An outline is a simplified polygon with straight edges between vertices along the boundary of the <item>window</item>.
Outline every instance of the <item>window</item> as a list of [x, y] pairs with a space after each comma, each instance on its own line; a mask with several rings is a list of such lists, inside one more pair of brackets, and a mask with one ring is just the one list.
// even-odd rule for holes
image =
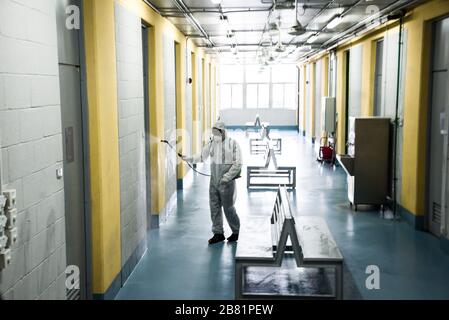
[[232, 87], [232, 94], [231, 92], [232, 100], [232, 108], [234, 109], [243, 107], [243, 88], [241, 84], [233, 84]]
[[220, 103], [221, 109], [224, 109], [231, 108], [232, 105], [228, 103], [232, 101], [228, 98], [231, 97], [231, 89], [232, 91], [231, 85], [226, 84], [222, 84], [220, 88]]
[[220, 68], [220, 83], [219, 87], [220, 93], [220, 105], [221, 109], [226, 109], [230, 108], [235, 109], [241, 108], [254, 109], [274, 108], [279, 109], [297, 109], [297, 87], [298, 71], [296, 65], [277, 65], [265, 68], [258, 65], [249, 65], [245, 66], [237, 65], [227, 65]]
[[273, 84], [273, 108], [283, 108], [283, 98], [284, 93], [283, 86], [282, 84]]
[[296, 109], [297, 107], [297, 89], [295, 84], [285, 84], [284, 87], [284, 108], [287, 109]]
[[256, 84], [248, 84], [247, 86], [247, 90], [246, 95], [247, 99], [246, 104], [247, 108], [257, 108], [258, 106], [258, 85]]
[[258, 87], [258, 107], [261, 108], [269, 108], [269, 103], [270, 89], [270, 85], [268, 84], [259, 84]]

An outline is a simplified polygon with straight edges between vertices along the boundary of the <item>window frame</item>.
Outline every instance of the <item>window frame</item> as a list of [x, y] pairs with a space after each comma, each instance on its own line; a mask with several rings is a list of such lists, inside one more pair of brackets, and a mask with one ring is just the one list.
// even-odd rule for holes
[[[252, 67], [256, 65], [247, 65], [243, 66], [243, 82], [226, 82], [222, 83], [221, 80], [217, 85], [220, 98], [219, 97], [220, 105], [220, 110], [238, 109], [261, 110], [266, 110], [270, 109], [277, 110], [296, 110], [298, 105], [298, 95], [297, 93], [299, 86], [297, 77], [295, 77], [296, 81], [292, 82], [273, 82], [273, 66], [269, 66], [269, 82], [247, 82], [247, 77], [248, 67]], [[232, 89], [234, 85], [242, 85], [242, 108], [237, 108], [233, 106], [233, 94], [234, 90]], [[257, 95], [256, 99], [257, 103], [257, 107], [248, 107], [248, 99], [247, 94], [249, 85], [257, 85]], [[282, 97], [282, 107], [274, 107], [274, 94], [273, 89], [275, 85], [282, 85], [283, 96]], [[294, 100], [294, 105], [287, 107], [285, 105], [285, 97], [287, 85], [294, 85], [295, 89]], [[259, 91], [261, 85], [268, 86], [269, 91], [268, 96], [268, 107], [260, 107], [260, 100]], [[231, 96], [228, 98], [231, 102], [230, 106], [223, 107], [222, 102], [222, 93], [221, 86], [228, 85], [231, 87]], [[296, 65], [291, 64], [291, 65], [298, 73]]]

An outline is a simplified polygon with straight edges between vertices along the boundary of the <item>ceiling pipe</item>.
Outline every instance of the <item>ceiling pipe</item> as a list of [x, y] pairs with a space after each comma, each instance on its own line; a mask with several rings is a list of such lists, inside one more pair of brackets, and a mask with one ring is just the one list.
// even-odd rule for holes
[[377, 25], [367, 27], [367, 23], [371, 23], [376, 19], [380, 21], [394, 11], [404, 9], [421, 1], [419, 0], [398, 0], [381, 10], [375, 15], [367, 18], [361, 21], [350, 28], [344, 32], [340, 35], [338, 35], [323, 43], [320, 48], [312, 52], [310, 52], [299, 57], [298, 62], [301, 62], [322, 53], [324, 51], [329, 51], [334, 49], [343, 43], [354, 37], [361, 36], [369, 32], [373, 29], [377, 27]]
[[215, 46], [214, 42], [212, 41], [207, 33], [193, 15], [190, 10], [184, 3], [182, 0], [172, 0], [172, 1], [179, 10], [183, 13], [185, 17], [203, 36], [209, 43], [211, 47]]
[[[365, 0], [359, 0], [356, 2], [341, 13], [340, 16], [342, 18], [346, 15], [362, 2], [365, 2]], [[332, 20], [333, 19], [329, 20], [323, 28], [319, 31], [310, 36], [307, 40], [308, 40], [312, 37], [317, 36], [323, 32], [328, 26]], [[310, 20], [313, 21], [314, 19]], [[328, 8], [327, 6], [326, 9]], [[330, 2], [329, 4], [331, 4]]]
[[[193, 13], [220, 13], [229, 14], [236, 13], [257, 12], [266, 12], [270, 11], [270, 8], [234, 8], [236, 9], [228, 8], [227, 9], [221, 11], [217, 9], [205, 8], [190, 8], [190, 12]], [[163, 10], [161, 11], [164, 16], [178, 11], [176, 8], [172, 8], [174, 9], [167, 10]]]

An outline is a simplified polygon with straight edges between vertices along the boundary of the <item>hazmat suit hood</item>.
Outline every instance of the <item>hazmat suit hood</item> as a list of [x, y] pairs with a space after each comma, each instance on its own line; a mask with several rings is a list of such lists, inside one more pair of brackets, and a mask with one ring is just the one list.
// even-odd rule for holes
[[217, 129], [221, 131], [224, 135], [225, 137], [226, 135], [226, 127], [224, 122], [222, 121], [218, 121], [214, 124], [213, 129]]

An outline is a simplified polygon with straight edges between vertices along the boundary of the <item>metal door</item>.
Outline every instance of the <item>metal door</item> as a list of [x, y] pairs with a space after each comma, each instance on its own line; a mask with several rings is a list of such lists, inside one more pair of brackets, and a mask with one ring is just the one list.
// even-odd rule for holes
[[58, 50], [61, 108], [61, 119], [63, 139], [63, 160], [65, 199], [66, 250], [67, 266], [75, 266], [79, 268], [79, 290], [68, 288], [67, 299], [73, 300], [89, 298], [89, 276], [87, 244], [89, 238], [85, 207], [85, 161], [83, 145], [84, 138], [83, 133], [83, 112], [81, 79], [80, 30], [67, 28], [65, 23], [67, 18], [66, 8], [72, 4], [81, 9], [81, 2], [77, 0], [62, 0], [57, 2], [56, 11], [58, 31]]
[[[67, 265], [74, 265], [80, 268], [80, 284], [85, 282], [84, 275], [85, 277], [84, 267], [86, 263], [85, 256], [85, 236], [86, 232], [85, 228], [84, 203], [84, 175], [83, 152], [82, 122], [81, 105], [80, 70], [78, 67], [66, 65], [60, 65], [59, 69], [60, 77], [61, 103], [64, 156], [64, 167], [65, 207], [66, 231], [66, 245]], [[84, 286], [81, 285], [80, 299], [85, 297]]]
[[433, 60], [431, 70], [431, 95], [430, 138], [430, 153], [429, 174], [428, 197], [428, 223], [430, 232], [438, 236], [441, 234], [443, 215], [445, 211], [442, 207], [443, 183], [443, 173], [447, 178], [447, 173], [443, 168], [446, 164], [447, 155], [444, 154], [445, 138], [441, 133], [447, 123], [447, 117], [449, 109], [449, 96], [448, 92], [449, 84], [449, 17], [443, 20], [435, 22], [434, 29]]
[[150, 143], [151, 143], [150, 139], [151, 135], [150, 126], [150, 108], [149, 77], [149, 29], [146, 25], [142, 25], [142, 32], [143, 64], [144, 92], [144, 106], [145, 128], [145, 158], [146, 180], [146, 195], [147, 225], [147, 229], [151, 229], [151, 216], [152, 212], [151, 207], [151, 161], [150, 152], [151, 148]]

